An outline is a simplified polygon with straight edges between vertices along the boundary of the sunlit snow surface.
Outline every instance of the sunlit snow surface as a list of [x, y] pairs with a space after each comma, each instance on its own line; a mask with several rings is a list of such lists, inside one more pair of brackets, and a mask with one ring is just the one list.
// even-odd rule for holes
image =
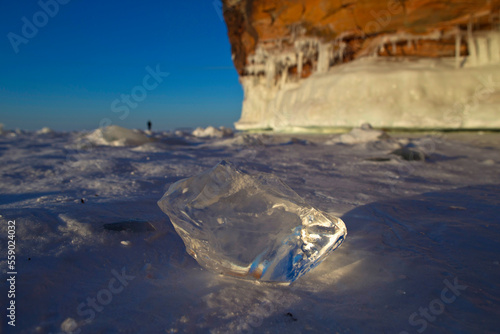
[[[4, 131], [0, 138], [0, 255], [2, 273], [7, 270], [7, 220], [16, 220], [17, 273], [16, 292], [16, 327], [14, 333], [56, 333], [74, 330], [84, 333], [178, 333], [186, 332], [301, 333], [419, 333], [494, 333], [500, 328], [500, 190], [500, 134], [393, 134], [388, 138], [340, 142], [332, 135], [277, 136], [238, 134], [234, 138], [202, 139], [190, 136], [177, 137], [167, 133], [153, 133], [154, 141], [138, 146], [99, 146], [85, 140], [85, 134], [42, 131], [38, 133]], [[156, 203], [172, 183], [206, 170], [225, 158], [248, 170], [273, 173], [313, 206], [343, 220], [349, 232], [346, 242], [314, 270], [289, 286], [256, 283], [222, 276], [203, 269], [185, 250], [183, 242]], [[118, 231], [105, 229], [104, 224], [124, 221], [150, 222], [157, 230]], [[403, 146], [425, 153], [428, 160], [411, 162], [391, 153]], [[0, 295], [0, 306], [7, 304], [7, 291], [4, 286]], [[4, 307], [0, 315], [4, 333], [8, 331]]]

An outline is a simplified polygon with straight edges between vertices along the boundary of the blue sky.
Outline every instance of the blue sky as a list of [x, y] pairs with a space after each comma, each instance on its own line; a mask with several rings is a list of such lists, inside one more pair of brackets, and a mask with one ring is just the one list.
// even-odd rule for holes
[[221, 19], [220, 3], [209, 0], [158, 1], [148, 0], [140, 1], [52, 0], [24, 1], [3, 1], [0, 6], [0, 121], [9, 129], [19, 128], [33, 130], [46, 126], [58, 130], [70, 130], [93, 129], [109, 123], [131, 128], [144, 128], [148, 119], [152, 120], [154, 130], [213, 125], [231, 126], [239, 118], [243, 94], [232, 61], [226, 26]]

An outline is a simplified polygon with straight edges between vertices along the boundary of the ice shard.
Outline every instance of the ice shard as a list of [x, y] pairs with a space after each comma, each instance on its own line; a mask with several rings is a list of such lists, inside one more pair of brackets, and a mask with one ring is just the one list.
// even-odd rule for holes
[[343, 242], [347, 233], [345, 225], [341, 219], [333, 217], [310, 206], [295, 192], [274, 175], [265, 173], [248, 174], [240, 170], [228, 162], [222, 161], [214, 167], [195, 176], [173, 183], [157, 204], [169, 217], [175, 229], [183, 240], [187, 251], [202, 266], [217, 273], [249, 279], [274, 282], [292, 282], [315, 267]]

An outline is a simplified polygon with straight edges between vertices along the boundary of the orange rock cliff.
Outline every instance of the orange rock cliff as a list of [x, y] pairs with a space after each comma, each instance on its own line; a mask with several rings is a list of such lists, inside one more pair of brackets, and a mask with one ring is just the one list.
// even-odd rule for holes
[[[452, 103], [457, 96], [468, 94], [471, 101], [480, 84], [489, 91], [488, 98], [483, 101], [489, 108], [496, 103], [500, 79], [495, 71], [485, 70], [493, 76], [489, 85], [476, 78], [482, 74], [467, 72], [469, 68], [497, 67], [500, 62], [500, 0], [455, 0], [441, 1], [419, 0], [223, 0], [223, 13], [227, 25], [233, 60], [245, 92], [242, 116], [236, 127], [241, 129], [264, 128], [312, 127], [316, 126], [349, 127], [365, 121], [381, 127], [415, 127], [415, 119], [402, 119], [415, 114], [422, 128], [467, 128], [500, 127], [500, 122], [491, 123], [491, 111], [479, 111], [479, 118], [470, 116], [470, 110], [454, 110], [455, 116], [451, 120], [449, 110], [437, 109], [434, 105]], [[350, 72], [367, 78], [365, 85], [376, 84], [382, 74], [374, 71], [375, 67], [387, 68], [386, 75], [390, 72], [399, 90], [417, 91], [415, 101], [411, 95], [404, 100], [395, 100], [390, 96], [399, 92], [388, 89], [373, 91], [373, 87], [365, 87], [370, 91], [362, 96], [366, 105], [375, 106], [371, 111], [359, 104], [353, 106], [338, 97], [329, 96], [352, 92], [351, 82], [359, 89], [365, 89]], [[468, 89], [458, 87], [454, 93], [448, 91], [449, 100], [438, 101], [431, 91], [436, 86], [449, 84], [432, 82], [427, 86], [422, 82], [422, 74], [429, 80], [438, 79], [428, 75], [427, 70], [437, 65], [442, 67], [443, 75], [451, 81], [456, 80], [460, 69], [464, 80], [474, 81]], [[404, 60], [422, 61], [420, 74], [407, 74], [411, 67]], [[358, 62], [363, 59], [372, 62], [371, 70], [360, 73]], [[333, 90], [322, 87], [343, 81], [344, 85]], [[375, 95], [392, 102], [374, 101]], [[307, 89], [316, 90], [316, 94], [308, 93]], [[385, 67], [389, 61], [398, 63]], [[356, 63], [349, 72], [350, 63]], [[408, 80], [415, 82], [409, 86]]]

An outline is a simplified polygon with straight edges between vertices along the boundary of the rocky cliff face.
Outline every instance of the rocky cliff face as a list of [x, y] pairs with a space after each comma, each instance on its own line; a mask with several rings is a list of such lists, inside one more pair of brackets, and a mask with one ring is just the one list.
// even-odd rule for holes
[[[460, 69], [478, 66], [492, 66], [500, 62], [500, 0], [305, 0], [223, 0], [223, 9], [232, 48], [233, 59], [245, 91], [245, 98], [241, 120], [237, 124], [238, 128], [285, 127], [301, 125], [308, 126], [356, 126], [358, 122], [356, 116], [363, 107], [358, 104], [356, 111], [345, 107], [343, 112], [334, 114], [342, 101], [333, 101], [330, 96], [319, 96], [303, 90], [304, 86], [317, 87], [311, 82], [319, 78], [322, 83], [328, 85], [335, 81], [334, 77], [327, 80], [325, 76], [335, 76], [341, 67], [345, 76], [345, 67], [360, 60], [377, 58], [392, 61], [406, 59], [427, 59], [426, 66], [434, 67], [437, 60], [446, 60], [448, 65]], [[391, 118], [384, 118], [378, 126], [408, 127], [408, 122], [398, 118], [404, 115], [391, 113]], [[425, 127], [451, 127], [443, 120], [433, 119], [426, 123]], [[424, 83], [411, 86], [402, 84], [400, 89], [427, 90]], [[473, 86], [461, 91], [459, 86], [454, 94], [473, 94]], [[400, 63], [393, 68], [406, 73], [410, 68]], [[452, 127], [470, 127], [466, 118]], [[419, 99], [434, 104], [443, 102], [428, 100], [425, 91]], [[325, 93], [344, 94], [340, 86], [333, 92], [322, 88]], [[302, 108], [295, 108], [299, 104], [282, 100], [294, 98], [301, 102]], [[306, 104], [310, 104], [307, 112], [314, 120], [303, 115]], [[490, 93], [488, 104], [496, 97], [497, 91]], [[379, 94], [393, 94], [397, 92], [387, 90]], [[388, 109], [401, 108], [394, 103]], [[322, 105], [319, 111], [313, 107], [319, 103]], [[424, 80], [417, 75], [410, 80]], [[398, 103], [412, 104], [412, 99]], [[362, 110], [363, 115], [370, 115], [369, 110]], [[358, 89], [362, 89], [363, 82], [357, 84]], [[433, 108], [432, 113], [444, 113]], [[449, 74], [456, 81], [456, 73]], [[385, 105], [379, 104], [379, 109], [383, 110]]]

